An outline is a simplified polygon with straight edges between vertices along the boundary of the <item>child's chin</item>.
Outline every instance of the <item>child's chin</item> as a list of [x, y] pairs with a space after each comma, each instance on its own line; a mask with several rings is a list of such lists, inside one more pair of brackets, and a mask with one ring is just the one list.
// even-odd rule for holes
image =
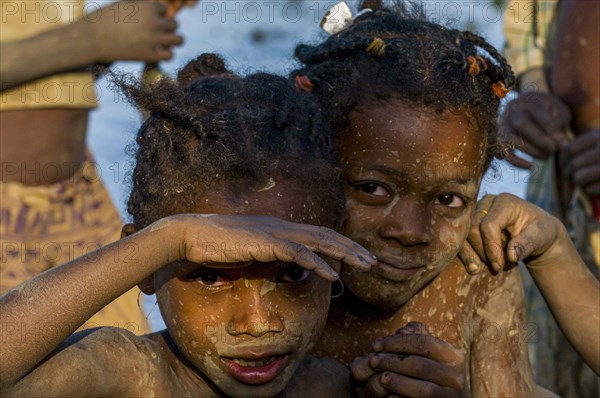
[[289, 381], [289, 377], [285, 378], [280, 373], [276, 378], [269, 382], [257, 385], [251, 385], [243, 383], [227, 375], [226, 379], [216, 385], [228, 396], [234, 398], [267, 398], [277, 396], [282, 392]]

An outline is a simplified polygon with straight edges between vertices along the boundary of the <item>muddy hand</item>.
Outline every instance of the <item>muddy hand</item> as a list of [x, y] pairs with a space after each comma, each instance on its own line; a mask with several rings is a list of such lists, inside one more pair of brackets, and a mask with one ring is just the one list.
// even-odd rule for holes
[[289, 222], [274, 217], [260, 216], [199, 215], [189, 214], [185, 215], [173, 216], [182, 234], [182, 241], [180, 258], [199, 263], [213, 262], [220, 263], [232, 263], [252, 261], [267, 262], [275, 261], [292, 262], [306, 269], [311, 270], [328, 280], [333, 281], [338, 280], [338, 273], [317, 254], [339, 260], [356, 269], [367, 271], [375, 261], [368, 251], [349, 239], [327, 228]]
[[364, 394], [368, 397], [378, 397], [399, 396], [422, 397], [438, 396], [447, 397], [459, 397], [467, 395], [465, 372], [465, 360], [464, 353], [450, 344], [429, 335], [424, 325], [417, 322], [412, 322], [397, 331], [395, 335], [386, 337], [378, 340], [373, 344], [374, 353], [367, 357], [359, 358], [353, 362], [351, 369], [354, 381], [358, 384], [364, 384]]
[[510, 194], [486, 195], [477, 205], [468, 238], [468, 243], [460, 253], [461, 258], [470, 272], [476, 273], [482, 270], [486, 263], [491, 264], [492, 268], [497, 272], [509, 265], [522, 261], [533, 261], [547, 253], [550, 248], [560, 243], [562, 236], [566, 236], [566, 232], [560, 221], [536, 206]]

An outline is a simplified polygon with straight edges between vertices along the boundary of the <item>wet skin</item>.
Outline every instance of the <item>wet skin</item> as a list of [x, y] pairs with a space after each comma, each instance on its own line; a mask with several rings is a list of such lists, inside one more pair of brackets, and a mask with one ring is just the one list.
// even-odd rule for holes
[[[343, 232], [374, 254], [379, 261], [366, 276], [344, 268], [341, 275], [349, 294], [333, 300], [325, 333], [316, 350], [318, 355], [330, 356], [348, 364], [357, 357], [374, 352], [373, 340], [393, 335], [410, 320], [423, 323], [432, 335], [451, 344], [465, 355], [464, 361], [453, 362], [456, 354], [450, 347], [435, 360], [442, 362], [447, 358], [451, 366], [466, 372], [472, 392], [492, 396], [529, 392], [534, 388], [524, 343], [527, 331], [524, 324], [524, 298], [517, 269], [494, 276], [486, 271], [474, 279], [467, 274], [457, 254], [468, 233], [482, 175], [485, 138], [472, 117], [465, 112], [446, 112], [438, 114], [427, 108], [408, 105], [398, 100], [372, 104], [367, 111], [355, 111], [346, 129], [338, 133], [341, 159], [345, 170], [348, 219]], [[496, 332], [493, 342], [483, 334]]]

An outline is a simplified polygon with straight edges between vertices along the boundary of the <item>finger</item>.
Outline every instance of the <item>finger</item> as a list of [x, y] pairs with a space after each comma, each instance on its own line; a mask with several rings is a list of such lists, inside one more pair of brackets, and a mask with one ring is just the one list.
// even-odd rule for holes
[[592, 196], [600, 196], [600, 181], [595, 183], [589, 184], [583, 187], [584, 192]]
[[[506, 212], [513, 208], [506, 206], [503, 207], [500, 203], [496, 204], [497, 199], [495, 199], [487, 214], [480, 224], [479, 228], [486, 258], [496, 272], [498, 272], [505, 267], [505, 261], [504, 250], [507, 240], [503, 233], [503, 227], [507, 224], [505, 220], [507, 216]], [[512, 217], [508, 214], [508, 218]]]
[[356, 381], [362, 384], [368, 380], [372, 376], [376, 373], [370, 366], [370, 358], [374, 355], [370, 354], [366, 357], [358, 357], [354, 359], [350, 365], [350, 370], [352, 378]]
[[598, 148], [599, 149], [595, 150], [589, 150], [580, 154], [571, 156], [568, 157], [568, 167], [573, 170], [577, 170], [583, 168], [587, 166], [592, 166], [598, 163], [600, 158], [600, 142]]
[[184, 38], [180, 35], [170, 34], [166, 34], [161, 36], [158, 40], [158, 41], [161, 45], [166, 47], [175, 46], [179, 46], [179, 45], [183, 44]]
[[339, 278], [339, 274], [326, 262], [314, 252], [303, 245], [295, 242], [281, 242], [285, 245], [277, 245], [274, 253], [276, 258], [281, 261], [295, 263], [305, 269], [313, 271], [318, 275], [329, 281], [334, 282]]
[[[528, 143], [530, 145], [530, 149], [535, 149], [536, 153], [545, 155], [545, 157], [554, 152], [556, 148], [554, 140], [542, 129], [533, 121], [529, 113], [520, 111], [521, 112], [513, 112], [512, 116], [510, 119], [510, 125], [516, 132], [517, 136], [522, 138], [523, 141], [520, 142], [516, 139], [515, 145], [520, 149], [524, 148], [524, 143]], [[535, 156], [532, 152], [531, 154]]]
[[410, 322], [409, 322], [404, 326], [400, 328], [395, 332], [397, 333], [410, 334], [420, 334], [431, 335], [424, 324], [416, 321], [412, 321]]
[[588, 185], [592, 185], [598, 183], [600, 180], [600, 162], [598, 164], [580, 169], [574, 172], [573, 177], [573, 182], [577, 185], [584, 187]]
[[540, 148], [538, 145], [527, 140], [522, 140], [517, 147], [521, 151], [537, 159], [543, 160], [548, 159], [550, 155], [555, 152], [550, 152]]
[[456, 369], [452, 366], [444, 363], [438, 362], [422, 356], [416, 355], [392, 354], [387, 354], [381, 353], [371, 359], [370, 363], [373, 368], [381, 372], [389, 372], [427, 381], [441, 386], [445, 386], [458, 389], [462, 388], [463, 371]]
[[170, 60], [173, 56], [173, 53], [171, 49], [160, 46], [159, 47], [155, 49], [155, 56], [150, 59], [145, 60], [149, 62], [154, 62], [166, 60]]
[[171, 18], [164, 18], [160, 20], [159, 25], [159, 29], [164, 32], [173, 32], [177, 30], [178, 25], [175, 19]]
[[469, 246], [476, 254], [476, 256], [484, 262], [488, 261], [484, 246], [483, 240], [480, 228], [481, 223], [488, 213], [488, 209], [492, 206], [496, 195], [486, 195], [478, 201], [471, 220], [471, 225], [467, 239]]
[[476, 275], [484, 269], [485, 265], [484, 261], [480, 258], [476, 251], [472, 247], [468, 240], [465, 240], [459, 251], [458, 255], [464, 266], [467, 272], [472, 275]]
[[532, 255], [532, 254], [544, 252], [547, 248], [543, 246], [546, 239], [540, 236], [539, 231], [535, 228], [527, 228], [516, 236], [516, 237], [510, 240], [507, 246], [507, 256], [509, 261], [515, 263], [519, 261], [523, 261]]
[[588, 151], [592, 148], [596, 148], [596, 152], [598, 150], [600, 143], [600, 129], [593, 129], [587, 131], [580, 135], [575, 138], [566, 148], [567, 153], [572, 156], [576, 156], [580, 154]]
[[167, 6], [161, 1], [153, 1], [152, 4], [155, 14], [155, 15], [162, 16], [166, 16], [167, 14]]
[[517, 155], [511, 150], [506, 154], [506, 155], [504, 159], [512, 165], [516, 167], [526, 169], [530, 169], [533, 167], [533, 163]]
[[459, 362], [463, 356], [460, 350], [446, 342], [438, 339], [430, 335], [420, 334], [396, 334], [376, 340], [372, 347], [376, 353], [382, 352], [387, 353], [420, 355], [431, 359], [435, 361], [439, 361], [447, 363]]
[[376, 374], [369, 379], [365, 387], [366, 397], [386, 397], [389, 393], [387, 389], [382, 385], [381, 380], [382, 374]]
[[310, 249], [334, 259], [339, 260], [359, 271], [368, 271], [377, 260], [367, 250], [357, 243], [346, 237], [334, 231], [327, 228], [304, 224], [300, 224], [300, 228], [288, 229], [277, 233], [277, 235], [301, 243]]
[[460, 392], [448, 387], [440, 386], [430, 382], [415, 379], [401, 375], [388, 372], [384, 372], [380, 378], [380, 384], [387, 390], [395, 394], [403, 396], [412, 397], [460, 397]]

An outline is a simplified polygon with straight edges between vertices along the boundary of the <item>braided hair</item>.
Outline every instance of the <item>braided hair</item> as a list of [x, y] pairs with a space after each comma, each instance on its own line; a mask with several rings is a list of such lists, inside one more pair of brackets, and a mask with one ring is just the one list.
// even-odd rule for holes
[[132, 188], [127, 208], [139, 229], [160, 218], [173, 214], [194, 210], [202, 194], [218, 188], [224, 188], [242, 191], [263, 186], [272, 178], [283, 178], [302, 185], [308, 195], [316, 192], [319, 202], [330, 204], [334, 212], [339, 212], [343, 199], [338, 171], [334, 159], [331, 134], [318, 107], [310, 95], [298, 91], [287, 79], [264, 73], [258, 73], [242, 78], [228, 72], [221, 58], [213, 54], [204, 54], [190, 62], [179, 72], [177, 81], [166, 78], [150, 85], [121, 78], [116, 82], [130, 101], [150, 114], [137, 133], [136, 164], [131, 176]]
[[[513, 73], [503, 56], [483, 38], [473, 33], [444, 27], [426, 20], [423, 7], [406, 1], [397, 3], [389, 8], [381, 8], [359, 15], [351, 25], [318, 45], [297, 45], [295, 55], [304, 67], [291, 73], [298, 83], [300, 77], [309, 82], [322, 103], [335, 131], [339, 131], [348, 123], [349, 115], [355, 108], [390, 99], [400, 99], [416, 105], [428, 107], [440, 113], [448, 109], [455, 111], [466, 111], [473, 115], [487, 139], [487, 149], [484, 164], [486, 168], [494, 157], [501, 157], [503, 151], [499, 144], [497, 120], [500, 99], [515, 82]], [[377, 7], [381, 1], [367, 1], [371, 7]]]

